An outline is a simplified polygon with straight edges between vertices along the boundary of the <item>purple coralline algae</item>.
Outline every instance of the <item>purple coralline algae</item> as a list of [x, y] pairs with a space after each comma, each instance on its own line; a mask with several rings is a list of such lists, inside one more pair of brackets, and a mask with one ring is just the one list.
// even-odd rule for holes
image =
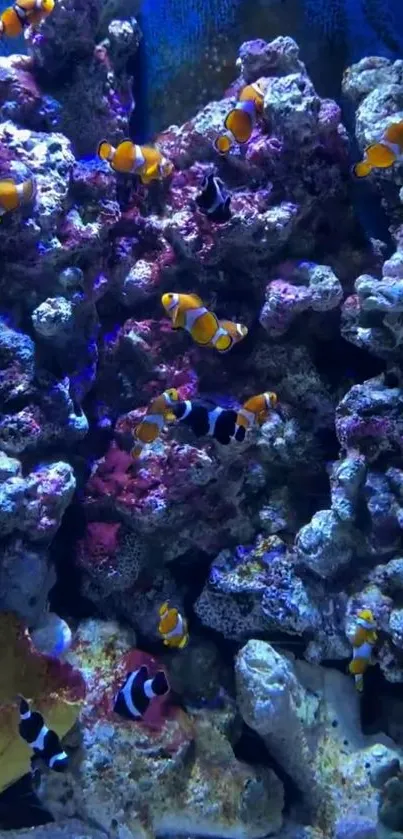
[[342, 310], [341, 332], [345, 339], [378, 357], [391, 362], [399, 360], [403, 338], [402, 316], [403, 308], [403, 252], [400, 247], [383, 265], [381, 279], [367, 274], [359, 276], [355, 282], [355, 294], [350, 296], [345, 300]]
[[330, 267], [301, 262], [296, 268], [290, 281], [279, 279], [271, 281], [266, 288], [266, 301], [261, 313], [260, 322], [271, 337], [276, 337], [286, 332], [295, 316], [308, 309], [319, 312], [328, 310], [338, 307], [343, 297], [343, 292], [341, 284]]

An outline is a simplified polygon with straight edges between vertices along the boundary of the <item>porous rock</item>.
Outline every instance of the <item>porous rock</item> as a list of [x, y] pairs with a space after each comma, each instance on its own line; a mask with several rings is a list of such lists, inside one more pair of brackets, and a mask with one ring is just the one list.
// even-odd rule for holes
[[154, 701], [154, 725], [150, 727], [141, 722], [125, 721], [112, 713], [113, 695], [131, 664], [147, 663], [151, 673], [159, 666], [152, 657], [128, 647], [128, 639], [115, 624], [104, 625], [100, 631], [91, 623], [79, 629], [69, 660], [80, 661], [88, 685], [88, 700], [80, 718], [84, 749], [74, 759], [74, 772], [67, 776], [48, 775], [43, 779], [40, 796], [57, 820], [75, 814], [84, 821], [102, 829], [112, 839], [118, 829], [122, 835], [151, 837], [164, 832], [211, 834], [229, 837], [262, 837], [276, 832], [281, 828], [283, 799], [282, 785], [271, 770], [251, 768], [236, 761], [227, 738], [205, 717], [192, 718], [173, 706], [169, 709], [164, 697]]
[[337, 671], [320, 668], [284, 657], [263, 641], [250, 641], [238, 654], [236, 661], [236, 678], [238, 702], [245, 721], [260, 734], [269, 749], [302, 790], [311, 807], [316, 810], [320, 826], [331, 835], [345, 835], [347, 825], [365, 820], [367, 828], [375, 829], [377, 818], [377, 793], [370, 781], [381, 766], [396, 759], [397, 753], [391, 740], [383, 735], [366, 738], [361, 732], [358, 700], [353, 683], [345, 676]]

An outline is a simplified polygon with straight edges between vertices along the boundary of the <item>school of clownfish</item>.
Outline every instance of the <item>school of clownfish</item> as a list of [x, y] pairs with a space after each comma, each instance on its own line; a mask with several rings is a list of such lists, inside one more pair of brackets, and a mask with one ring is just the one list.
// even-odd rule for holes
[[[143, 185], [148, 185], [153, 181], [163, 181], [173, 173], [174, 165], [156, 147], [136, 144], [128, 138], [115, 147], [105, 139], [98, 144], [97, 157], [109, 164], [113, 171], [122, 175], [137, 176]], [[244, 146], [250, 141], [257, 119], [263, 115], [264, 93], [256, 81], [241, 88], [236, 105], [230, 109], [224, 120], [223, 130], [213, 141], [214, 148], [221, 155], [228, 155], [233, 148]], [[363, 160], [353, 166], [351, 170], [357, 179], [365, 178], [375, 169], [387, 169], [403, 159], [403, 121], [391, 123], [378, 141], [368, 146], [364, 152]], [[28, 27], [36, 28], [54, 11], [55, 0], [17, 0], [13, 5], [5, 9], [0, 16], [0, 37], [17, 37]], [[211, 172], [203, 181], [200, 193], [196, 198], [196, 204], [200, 212], [216, 223], [226, 223], [231, 217], [231, 196], [218, 176]], [[32, 178], [20, 183], [12, 178], [0, 179], [0, 217], [31, 202], [35, 196], [35, 184]]]
[[[181, 422], [187, 425], [197, 437], [211, 435], [222, 445], [228, 445], [231, 441], [242, 442], [249, 430], [264, 423], [278, 403], [276, 393], [266, 392], [250, 397], [237, 410], [220, 407], [206, 400], [180, 400], [178, 390], [171, 388], [152, 400], [143, 418], [134, 431], [133, 458], [141, 457], [144, 447], [156, 441], [166, 422]], [[246, 326], [227, 320], [219, 320], [196, 294], [167, 293], [162, 296], [162, 305], [174, 329], [185, 329], [197, 346], [216, 349], [220, 353], [225, 353], [249, 334]], [[97, 155], [117, 173], [137, 176], [143, 185], [166, 179], [172, 174], [174, 166], [157, 148], [124, 140], [115, 148], [105, 139], [98, 144]], [[245, 86], [241, 91], [237, 103], [226, 115], [222, 132], [214, 139], [214, 148], [220, 155], [226, 155], [235, 147], [245, 145], [250, 140], [256, 121], [263, 112], [264, 94], [257, 83]], [[125, 720], [141, 721], [153, 700], [169, 693], [170, 687], [163, 669], [151, 676], [144, 665], [137, 670], [129, 673], [114, 699], [113, 710]], [[19, 733], [32, 749], [34, 755], [40, 757], [51, 770], [62, 772], [68, 768], [69, 760], [57, 734], [46, 726], [43, 716], [31, 708], [26, 698], [19, 696]], [[403, 121], [390, 124], [379, 141], [366, 147], [362, 161], [354, 165], [352, 171], [357, 179], [365, 178], [375, 169], [387, 169], [403, 159]], [[348, 670], [354, 677], [357, 690], [363, 692], [365, 671], [372, 662], [373, 649], [377, 641], [376, 622], [370, 609], [361, 609], [356, 613], [353, 632], [350, 638], [353, 654]], [[54, 9], [54, 0], [18, 0], [0, 14], [0, 37], [17, 37], [28, 27], [37, 27]], [[224, 223], [231, 217], [230, 205], [231, 197], [220, 178], [210, 173], [203, 182], [201, 192], [196, 199], [197, 208], [213, 222]], [[158, 634], [164, 645], [180, 651], [189, 643], [188, 621], [166, 601], [159, 609]], [[31, 177], [20, 184], [11, 178], [0, 180], [0, 216], [31, 202], [35, 197], [35, 182]]]

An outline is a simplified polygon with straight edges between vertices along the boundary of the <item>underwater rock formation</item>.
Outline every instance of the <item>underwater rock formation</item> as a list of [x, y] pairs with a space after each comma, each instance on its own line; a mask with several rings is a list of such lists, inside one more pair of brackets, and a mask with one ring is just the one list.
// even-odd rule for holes
[[[346, 70], [343, 81], [343, 91], [346, 97], [352, 101], [356, 109], [355, 116], [355, 135], [361, 151], [374, 142], [379, 142], [384, 135], [387, 127], [393, 122], [397, 122], [403, 118], [403, 104], [402, 89], [403, 69], [400, 61], [394, 61], [378, 57], [367, 57]], [[403, 172], [401, 164], [397, 163], [393, 168], [377, 169], [371, 174], [371, 182], [379, 194], [395, 229], [401, 224], [401, 190], [403, 186]]]
[[228, 550], [221, 552], [213, 562], [207, 584], [194, 606], [196, 613], [204, 624], [222, 633], [225, 637], [240, 640], [265, 632], [276, 631], [297, 634], [316, 630], [321, 622], [320, 613], [301, 579], [296, 575], [293, 565], [293, 559], [282, 540], [275, 536], [259, 537], [254, 546], [240, 546], [232, 553]]
[[[0, 531], [2, 538], [15, 532], [25, 535], [34, 542], [49, 542], [57, 530], [64, 512], [72, 499], [75, 487], [75, 480], [73, 470], [69, 464], [62, 462], [40, 464], [24, 478], [21, 473], [21, 464], [14, 458], [5, 458], [3, 454], [2, 463], [7, 459], [7, 468], [13, 471], [0, 485]], [[14, 429], [9, 426], [6, 433], [11, 436]], [[15, 440], [13, 447], [17, 448]]]
[[349, 341], [373, 354], [390, 362], [399, 361], [401, 350], [402, 339], [403, 283], [403, 251], [399, 248], [383, 265], [381, 279], [368, 275], [359, 276], [355, 283], [355, 294], [348, 297], [343, 304], [341, 330], [343, 336]]
[[261, 641], [250, 641], [238, 654], [235, 665], [238, 703], [246, 723], [259, 733], [278, 762], [304, 793], [305, 800], [317, 813], [318, 822], [326, 835], [347, 835], [353, 824], [376, 829], [378, 796], [373, 784], [373, 778], [396, 761], [398, 754], [392, 741], [383, 735], [378, 738], [365, 737], [361, 734], [358, 699], [348, 678], [335, 670], [323, 669], [282, 656], [269, 645]]
[[[88, 695], [69, 740], [73, 772], [62, 777], [47, 772], [41, 778], [41, 798], [56, 819], [55, 837], [70, 816], [111, 836], [187, 835], [295, 839], [340, 839], [375, 831], [377, 798], [373, 776], [395, 756], [390, 742], [378, 743], [360, 734], [354, 679], [318, 666], [330, 659], [344, 669], [353, 652], [351, 626], [359, 611], [371, 609], [379, 640], [371, 646], [379, 680], [403, 682], [402, 542], [403, 512], [401, 345], [402, 248], [398, 222], [399, 165], [375, 180], [391, 213], [397, 251], [380, 266], [384, 247], [364, 238], [353, 208], [349, 142], [337, 103], [320, 98], [290, 36], [245, 42], [240, 49], [237, 78], [222, 100], [205, 104], [184, 126], [170, 125], [156, 141], [175, 168], [166, 180], [145, 184], [117, 172], [94, 154], [103, 136], [115, 144], [127, 133], [132, 104], [128, 64], [139, 44], [136, 20], [122, 19], [96, 1], [64, 0], [38, 31], [29, 34], [30, 56], [0, 60], [0, 177], [35, 178], [35, 200], [2, 217], [0, 228], [0, 410], [0, 611], [13, 611], [32, 630], [43, 625], [48, 604], [79, 628], [66, 660], [84, 673]], [[272, 393], [270, 407], [241, 440], [225, 446], [167, 413], [165, 425], [137, 459], [132, 453], [134, 433], [154, 397], [174, 387], [180, 400], [200, 400], [236, 412], [252, 394]], [[362, 148], [399, 106], [399, 64], [369, 59], [346, 73], [346, 91], [358, 106], [358, 140]], [[196, 343], [186, 329], [174, 329], [159, 299], [168, 293], [197, 293], [211, 312], [247, 327], [248, 333], [228, 354]], [[112, 711], [114, 698], [127, 673], [142, 665], [166, 671], [172, 691], [156, 701], [142, 722], [125, 722]], [[220, 157], [212, 144], [245, 83], [259, 82], [265, 99], [248, 144]], [[230, 219], [218, 223], [205, 214], [197, 202], [206, 175], [219, 176], [230, 195]], [[165, 601], [188, 621], [189, 641], [185, 649], [164, 647], [159, 612]], [[289, 779], [313, 824], [282, 823]], [[251, 728], [259, 744], [256, 761], [243, 755]], [[268, 642], [295, 649], [308, 663], [279, 654]], [[273, 758], [284, 774], [284, 784], [268, 765]], [[233, 653], [238, 695], [233, 697]], [[29, 699], [42, 698], [28, 683]], [[86, 624], [81, 615], [98, 615]]]
[[[270, 282], [266, 289], [266, 301], [261, 313], [260, 322], [272, 338], [281, 335], [287, 330], [295, 316], [311, 308], [315, 311], [326, 311], [338, 307], [343, 297], [342, 286], [331, 268], [310, 263], [301, 263], [295, 268], [295, 273], [288, 282], [279, 279]], [[294, 278], [296, 285], [292, 282]]]
[[40, 791], [41, 798], [57, 820], [75, 814], [112, 837], [117, 830], [130, 836], [139, 832], [150, 837], [175, 827], [182, 833], [213, 834], [217, 835], [258, 837], [275, 833], [282, 827], [283, 786], [271, 770], [262, 768], [259, 772], [237, 761], [228, 740], [208, 718], [200, 714], [193, 716], [166, 702], [165, 696], [157, 699], [145, 723], [126, 721], [111, 712], [113, 697], [129, 670], [145, 662], [154, 673], [159, 665], [151, 656], [131, 648], [129, 635], [116, 625], [90, 622], [81, 625], [69, 658], [85, 672], [88, 694], [80, 719], [84, 746], [74, 758], [74, 773], [64, 777], [44, 776]]

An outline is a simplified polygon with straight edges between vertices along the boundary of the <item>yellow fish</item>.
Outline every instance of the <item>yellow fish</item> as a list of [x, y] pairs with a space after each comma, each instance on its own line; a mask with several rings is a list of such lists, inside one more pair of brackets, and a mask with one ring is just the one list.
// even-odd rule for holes
[[194, 341], [198, 345], [217, 349], [221, 353], [229, 351], [236, 343], [244, 338], [248, 331], [246, 326], [225, 320], [219, 321], [214, 313], [205, 307], [202, 300], [195, 294], [166, 293], [162, 296], [161, 301], [166, 312], [171, 319], [173, 328], [182, 328], [188, 331]]
[[176, 389], [173, 388], [165, 390], [161, 395], [152, 400], [143, 419], [134, 430], [135, 443], [131, 451], [132, 456], [136, 458], [140, 456], [145, 446], [155, 441], [159, 435], [166, 421], [175, 418], [170, 409], [174, 403], [178, 401], [179, 395]]
[[0, 16], [0, 36], [15, 37], [19, 36], [25, 27], [29, 25], [36, 26], [50, 14], [54, 8], [54, 0], [18, 0], [14, 5], [5, 9]]
[[173, 648], [182, 649], [189, 643], [189, 637], [187, 623], [186, 619], [181, 616], [177, 609], [173, 607], [169, 608], [169, 603], [165, 602], [159, 609], [159, 613], [160, 619], [158, 627], [158, 631], [163, 640], [164, 645]]
[[222, 154], [227, 154], [235, 143], [241, 145], [248, 142], [250, 138], [257, 118], [257, 114], [262, 112], [264, 99], [264, 96], [259, 86], [255, 83], [243, 88], [239, 96], [239, 99], [235, 107], [230, 110], [225, 119], [224, 124], [225, 131], [217, 137], [214, 143], [215, 150]]
[[250, 397], [242, 406], [239, 410], [237, 415], [234, 438], [238, 441], [242, 441], [245, 437], [247, 431], [256, 424], [260, 425], [264, 423], [272, 410], [274, 410], [277, 404], [277, 395], [273, 392], [266, 392]]
[[403, 121], [391, 124], [387, 129], [381, 141], [368, 146], [365, 150], [363, 160], [352, 167], [353, 174], [358, 178], [362, 178], [366, 177], [371, 173], [373, 169], [389, 169], [395, 162], [403, 159]]
[[364, 683], [363, 676], [371, 662], [373, 648], [377, 641], [376, 624], [372, 611], [368, 609], [363, 609], [357, 612], [354, 635], [350, 638], [353, 648], [353, 658], [349, 665], [349, 672], [354, 675], [356, 688], [360, 692], [362, 692]]
[[29, 179], [21, 183], [17, 183], [13, 178], [0, 180], [0, 216], [17, 209], [33, 200], [35, 196], [35, 183], [33, 179]]
[[174, 168], [172, 163], [156, 148], [149, 146], [142, 146], [135, 144], [129, 140], [122, 141], [115, 149], [108, 141], [104, 140], [99, 143], [97, 150], [97, 154], [101, 160], [106, 160], [114, 171], [125, 174], [135, 174], [139, 176], [143, 184], [148, 184], [154, 180], [162, 180], [170, 175]]

